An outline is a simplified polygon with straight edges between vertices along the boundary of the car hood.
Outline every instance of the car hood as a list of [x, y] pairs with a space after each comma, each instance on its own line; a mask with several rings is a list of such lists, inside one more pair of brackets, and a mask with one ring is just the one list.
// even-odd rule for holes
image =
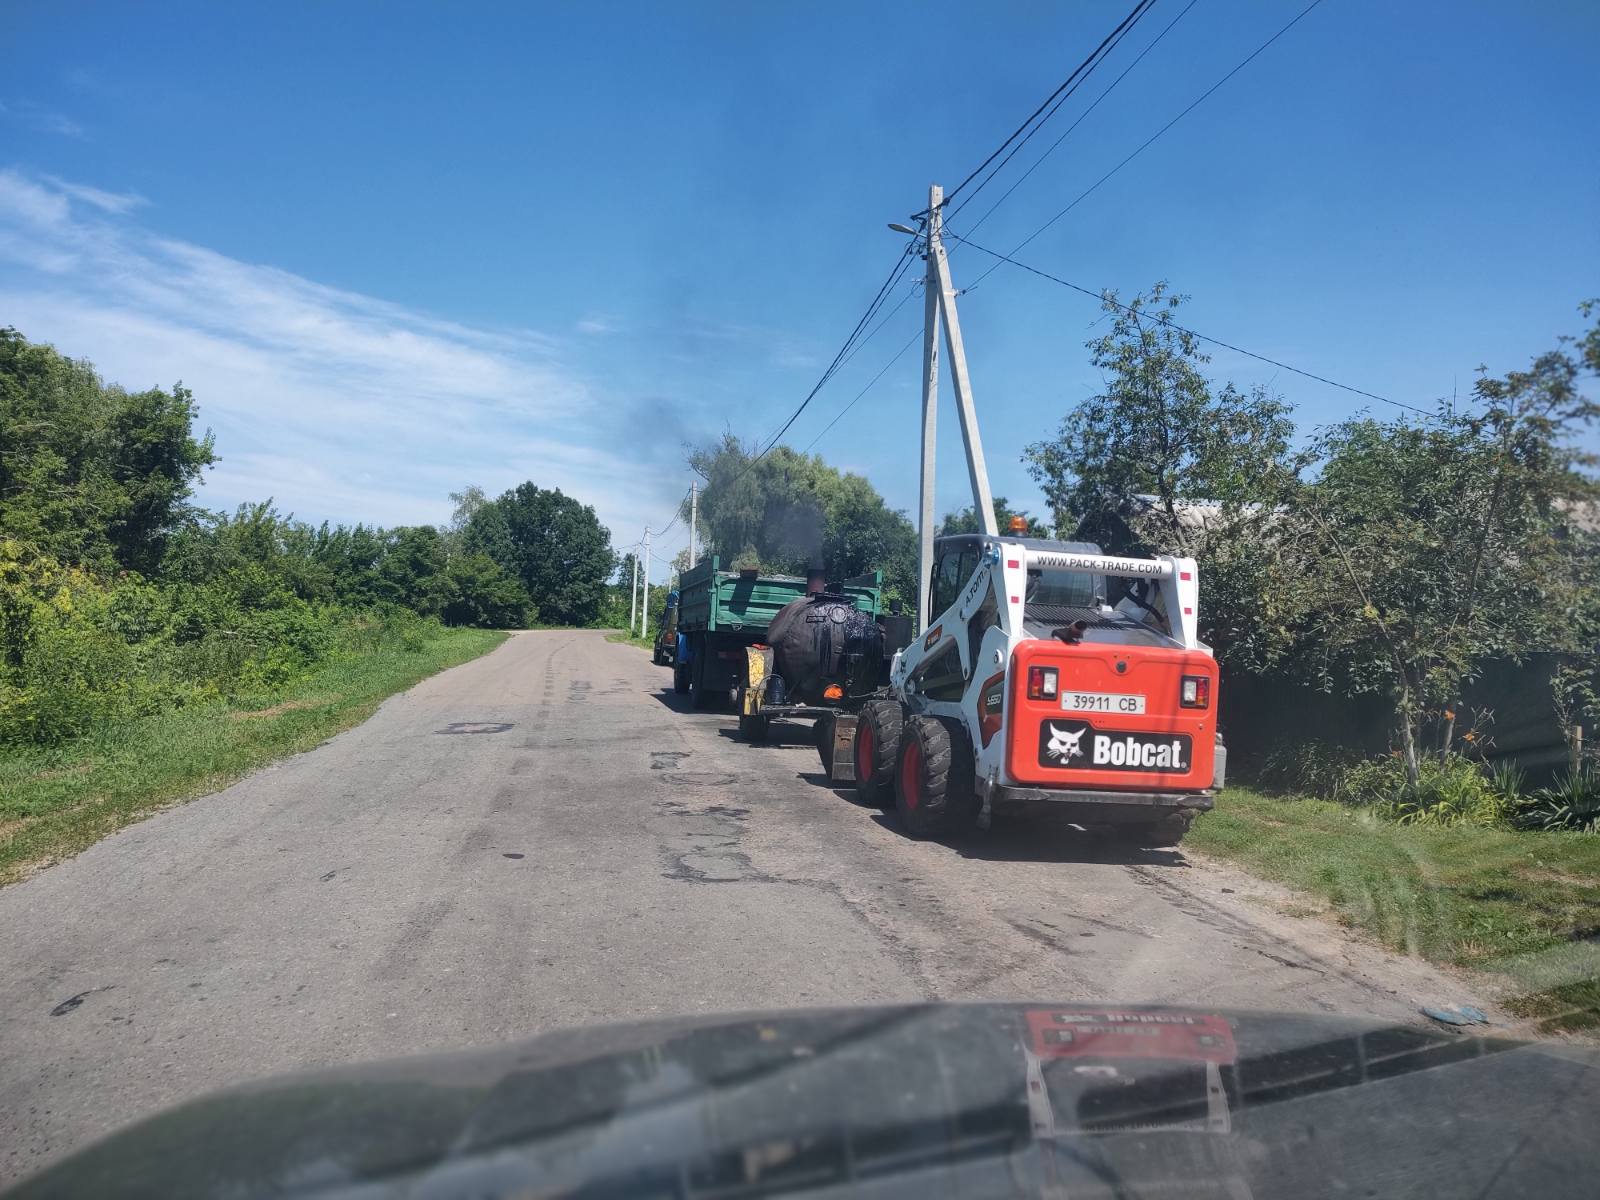
[[275, 1078], [205, 1097], [123, 1130], [24, 1183], [13, 1196], [749, 1196], [773, 1194], [1179, 1196], [1591, 1195], [1600, 1159], [1591, 1127], [1600, 1106], [1600, 1058], [1590, 1049], [1356, 1020], [1202, 1009], [1037, 1003], [823, 1009], [645, 1022], [551, 1033], [512, 1045]]

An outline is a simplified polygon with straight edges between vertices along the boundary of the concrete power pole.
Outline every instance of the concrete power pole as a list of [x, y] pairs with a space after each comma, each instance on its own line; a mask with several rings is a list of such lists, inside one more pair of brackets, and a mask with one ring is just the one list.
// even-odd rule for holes
[[644, 542], [643, 600], [641, 606], [641, 631], [640, 635], [642, 639], [648, 639], [649, 607], [649, 578], [651, 562], [651, 536], [650, 529], [646, 525]]
[[942, 239], [942, 186], [930, 185], [926, 253], [922, 457], [919, 514], [919, 629], [925, 629], [930, 621], [934, 529], [933, 525], [938, 373], [937, 350], [941, 323], [955, 392], [975, 512], [982, 532], [993, 537], [998, 534], [993, 504], [971, 388], [953, 285]]
[[694, 566], [698, 560], [697, 547], [697, 479], [691, 479], [691, 537], [689, 545], [690, 549], [690, 567]]
[[929, 222], [925, 282], [925, 326], [923, 344], [923, 371], [921, 461], [919, 493], [919, 572], [917, 626], [919, 632], [926, 630], [931, 618], [931, 598], [930, 581], [933, 564], [935, 463], [938, 383], [938, 343], [940, 328], [940, 311], [933, 241], [940, 226], [943, 188], [937, 184], [929, 186]]
[[632, 577], [630, 581], [630, 610], [629, 635], [633, 637], [637, 618], [637, 595], [639, 568], [638, 554], [632, 554]]

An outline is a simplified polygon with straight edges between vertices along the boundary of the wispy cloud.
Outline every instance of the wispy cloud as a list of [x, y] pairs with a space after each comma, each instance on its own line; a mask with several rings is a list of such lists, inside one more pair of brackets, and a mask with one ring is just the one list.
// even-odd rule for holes
[[575, 327], [578, 333], [593, 336], [604, 335], [616, 332], [619, 327], [616, 321], [611, 317], [601, 314], [587, 315], [577, 322]]
[[194, 244], [154, 235], [127, 217], [141, 198], [12, 170], [0, 170], [0, 322], [93, 362], [106, 377], [134, 388], [183, 381], [197, 394], [203, 422], [215, 427], [221, 459], [201, 497], [215, 507], [268, 496], [303, 516], [386, 523], [440, 521], [449, 513], [446, 492], [474, 482], [494, 492], [529, 478], [584, 499], [622, 538], [675, 501], [677, 480], [640, 478], [639, 464], [623, 454], [627, 405], [608, 395], [564, 357], [562, 341], [533, 331], [484, 329], [456, 323], [363, 294], [336, 289], [273, 267], [246, 263]]
[[65, 181], [53, 176], [42, 176], [44, 181], [57, 191], [108, 213], [119, 214], [147, 205], [150, 201], [136, 193], [117, 193], [107, 191], [87, 185]]
[[70, 137], [81, 138], [87, 136], [84, 127], [70, 117], [27, 100], [0, 102], [0, 116], [33, 131]]

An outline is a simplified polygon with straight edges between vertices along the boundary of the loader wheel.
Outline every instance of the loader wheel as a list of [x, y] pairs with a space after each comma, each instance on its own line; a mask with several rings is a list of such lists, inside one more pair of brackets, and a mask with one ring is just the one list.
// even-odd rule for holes
[[1191, 809], [1171, 813], [1157, 821], [1114, 827], [1114, 833], [1118, 840], [1132, 846], [1151, 848], [1177, 846], [1191, 827], [1196, 815]]
[[825, 714], [816, 720], [813, 727], [813, 735], [825, 776], [831, 780], [833, 771], [834, 734], [834, 717], [830, 714]]
[[977, 815], [973, 753], [965, 730], [945, 720], [919, 715], [906, 720], [900, 741], [895, 781], [896, 808], [903, 826], [915, 837], [934, 837], [955, 833], [972, 825]]
[[853, 748], [857, 799], [863, 804], [890, 810], [895, 806], [895, 791], [894, 782], [896, 755], [902, 735], [903, 713], [899, 704], [893, 701], [875, 700], [866, 704], [859, 714]]
[[691, 684], [690, 667], [686, 664], [679, 664], [674, 666], [673, 675], [673, 690], [675, 694], [683, 695], [689, 693]]

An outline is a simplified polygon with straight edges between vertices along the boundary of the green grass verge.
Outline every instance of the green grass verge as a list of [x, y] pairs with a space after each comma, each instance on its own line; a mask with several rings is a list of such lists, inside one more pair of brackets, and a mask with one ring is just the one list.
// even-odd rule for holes
[[614, 631], [607, 634], [605, 638], [608, 642], [631, 645], [648, 650], [653, 649], [654, 641], [653, 634], [649, 639], [630, 634], [626, 631]]
[[0, 760], [0, 884], [13, 882], [40, 867], [82, 851], [97, 840], [172, 803], [215, 791], [275, 758], [311, 749], [327, 738], [366, 719], [383, 699], [437, 672], [479, 656], [505, 640], [505, 633], [474, 629], [446, 629], [408, 647], [394, 646], [334, 661], [246, 707], [219, 703], [171, 711], [117, 725], [53, 750], [7, 752]]
[[1323, 901], [1340, 921], [1393, 947], [1434, 961], [1508, 976], [1517, 991], [1510, 1008], [1551, 1031], [1600, 1027], [1600, 836], [1575, 833], [1515, 832], [1489, 828], [1424, 828], [1399, 826], [1337, 803], [1228, 789], [1213, 812], [1198, 820], [1186, 843], [1201, 852], [1236, 861], [1258, 875], [1290, 885]]

